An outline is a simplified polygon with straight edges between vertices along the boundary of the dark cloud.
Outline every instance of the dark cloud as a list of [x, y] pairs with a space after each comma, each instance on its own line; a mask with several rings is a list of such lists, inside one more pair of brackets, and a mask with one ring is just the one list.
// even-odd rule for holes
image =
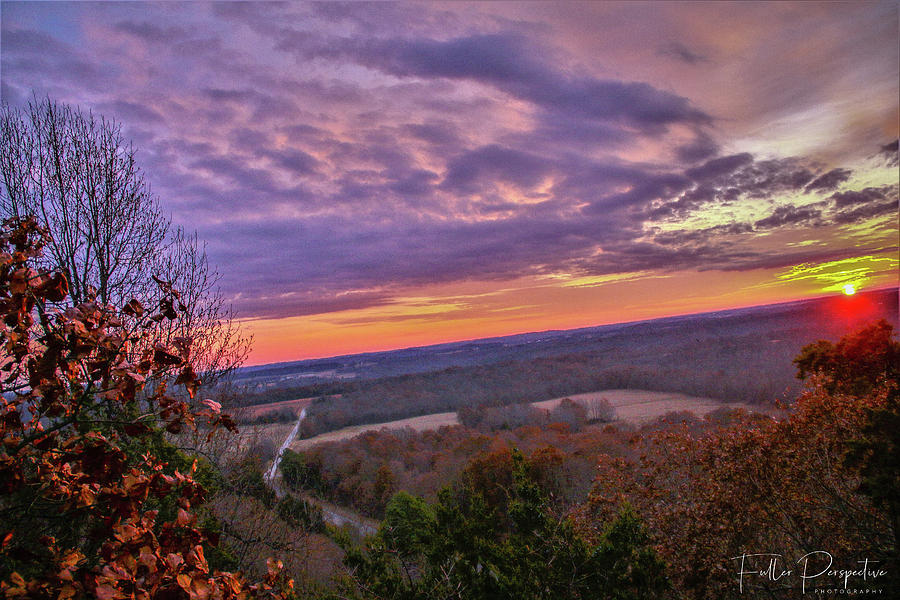
[[252, 90], [247, 89], [239, 90], [216, 88], [207, 88], [200, 91], [212, 102], [236, 102], [240, 103], [253, 101], [258, 97], [258, 93]]
[[555, 115], [569, 115], [587, 119], [618, 123], [639, 129], [645, 133], [657, 132], [669, 125], [680, 123], [696, 125], [708, 125], [713, 121], [707, 114], [696, 108], [685, 98], [641, 82], [630, 82], [569, 75], [545, 63], [543, 50], [519, 34], [478, 34], [442, 41], [420, 38], [369, 39], [326, 39], [305, 33], [298, 33], [280, 41], [279, 48], [296, 52], [305, 58], [318, 57], [332, 58], [351, 57], [362, 65], [399, 77], [442, 78], [471, 80], [491, 85], [513, 96], [532, 103]]
[[727, 176], [723, 184], [728, 187], [737, 189], [743, 195], [753, 198], [767, 198], [779, 193], [798, 191], [815, 178], [814, 173], [796, 158], [787, 158], [751, 162], [744, 167]]
[[[690, 186], [690, 180], [682, 175], [675, 173], [649, 174], [642, 180], [637, 182], [627, 191], [605, 196], [594, 202], [586, 209], [586, 213], [599, 212], [605, 212], [613, 208], [619, 209], [626, 208], [643, 209], [653, 201], [672, 198]], [[634, 214], [638, 218], [644, 218], [641, 211]]]
[[898, 148], [900, 148], [900, 140], [894, 140], [894, 141], [884, 145], [881, 148], [879, 154], [887, 160], [888, 165], [892, 166], [896, 166], [900, 165], [900, 153], [898, 153]]
[[658, 54], [670, 57], [691, 65], [696, 65], [700, 63], [707, 62], [709, 59], [705, 56], [690, 49], [682, 43], [677, 41], [672, 41], [659, 47]]
[[[658, 197], [659, 201], [641, 211], [639, 216], [653, 220], [682, 217], [711, 203], [732, 204], [744, 198], [754, 199], [771, 198], [781, 193], [820, 191], [829, 191], [850, 178], [852, 170], [837, 167], [817, 177], [796, 158], [758, 161], [748, 152], [713, 159], [685, 171], [685, 175], [694, 183], [685, 186], [680, 196], [671, 193], [680, 191], [674, 186]], [[808, 208], [780, 207], [773, 213], [757, 221], [757, 226], [761, 228], [790, 225], [820, 216], [822, 204], [816, 204], [815, 215]], [[882, 198], [880, 190], [867, 190], [833, 194], [831, 198], [839, 206]]]
[[314, 157], [308, 153], [301, 150], [293, 149], [284, 149], [282, 150], [267, 150], [263, 153], [272, 160], [274, 164], [298, 175], [308, 175], [316, 172], [320, 162]]
[[0, 101], [10, 106], [21, 106], [27, 103], [27, 92], [23, 91], [17, 86], [10, 85], [5, 79], [0, 84]]
[[170, 26], [164, 27], [144, 21], [140, 22], [128, 20], [119, 22], [113, 28], [120, 32], [129, 34], [150, 43], [157, 44], [171, 44], [184, 39], [189, 35], [187, 30], [178, 26]]
[[455, 127], [452, 124], [431, 122], [432, 123], [414, 124], [409, 124], [404, 127], [410, 135], [434, 145], [439, 146], [456, 146], [461, 142]]
[[264, 293], [257, 293], [253, 290], [242, 290], [241, 295], [235, 303], [240, 315], [257, 319], [274, 319], [305, 316], [344, 311], [362, 309], [391, 304], [393, 300], [393, 294], [388, 292], [354, 292], [325, 297], [319, 291], [304, 293], [291, 293], [272, 296]]
[[848, 206], [863, 204], [885, 199], [885, 193], [884, 189], [868, 187], [858, 191], [850, 190], [833, 194], [830, 198], [838, 209]]
[[113, 117], [122, 122], [152, 124], [159, 124], [165, 121], [163, 115], [153, 108], [144, 103], [138, 103], [119, 100], [117, 101], [98, 105], [99, 112], [106, 116]]
[[604, 246], [602, 256], [576, 260], [574, 265], [584, 273], [597, 275], [643, 271], [671, 272], [686, 269], [693, 269], [724, 264], [733, 264], [738, 261], [750, 257], [754, 254], [736, 250], [730, 245], [709, 238], [686, 243], [683, 239], [678, 244], [667, 245], [642, 241], [633, 241], [626, 244]]
[[753, 162], [753, 156], [747, 152], [739, 154], [722, 157], [711, 160], [698, 167], [693, 168], [686, 170], [686, 175], [696, 181], [701, 181], [718, 178], [724, 175], [728, 175], [745, 166]]
[[365, 64], [384, 70], [398, 76], [443, 77], [457, 79], [468, 79], [512, 86], [522, 86], [521, 93], [528, 95], [538, 93], [531, 89], [535, 82], [556, 77], [534, 55], [534, 48], [530, 47], [527, 40], [517, 34], [482, 34], [442, 41], [427, 39], [405, 39], [373, 40], [365, 42], [356, 50], [367, 50], [366, 55], [357, 57]]
[[430, 194], [433, 190], [435, 184], [441, 178], [435, 173], [430, 171], [419, 169], [414, 169], [404, 176], [397, 178], [395, 182], [391, 185], [391, 189], [396, 193], [406, 197], [414, 196], [422, 196]]
[[102, 88], [102, 84], [109, 79], [112, 74], [87, 58], [76, 48], [60, 41], [47, 33], [30, 29], [4, 27], [0, 41], [0, 59], [4, 73], [20, 73], [26, 75], [23, 79], [27, 86], [36, 91], [37, 87], [31, 75], [38, 73], [45, 77], [47, 83], [56, 86], [69, 83], [76, 83], [87, 86], [93, 89]]
[[676, 149], [676, 155], [679, 160], [686, 163], [693, 163], [698, 161], [707, 159], [718, 154], [719, 147], [709, 134], [701, 130], [695, 131], [695, 139], [691, 142], [681, 146]]
[[753, 226], [748, 223], [730, 223], [728, 224], [715, 226], [707, 228], [694, 230], [685, 230], [665, 232], [656, 234], [653, 239], [655, 243], [667, 246], [679, 246], [692, 243], [696, 243], [709, 244], [722, 236], [733, 236], [753, 232]]
[[26, 54], [42, 56], [48, 54], [70, 53], [73, 49], [47, 33], [30, 29], [15, 28], [9, 29], [4, 28], [2, 37], [0, 41], [4, 54]]
[[852, 170], [841, 168], [835, 168], [819, 176], [807, 185], [805, 189], [807, 193], [814, 191], [829, 191], [834, 189], [840, 184], [848, 180], [852, 174]]
[[898, 185], [890, 185], [877, 188], [869, 187], [859, 190], [850, 190], [833, 194], [829, 199], [833, 201], [832, 220], [838, 224], [845, 224], [861, 222], [873, 218], [892, 215], [897, 218], [898, 212]]
[[821, 208], [813, 206], [798, 207], [791, 205], [783, 205], [776, 208], [772, 214], [765, 218], [755, 221], [754, 226], [758, 229], [770, 229], [787, 225], [810, 224], [816, 224], [820, 222], [822, 214]]
[[[243, 276], [239, 286], [229, 285], [229, 293], [245, 295], [244, 290], [281, 290], [295, 300], [314, 293], [323, 298], [340, 297], [346, 290], [371, 289], [428, 283], [452, 282], [467, 279], [505, 280], [541, 270], [540, 264], [548, 259], [548, 248], [556, 254], [551, 265], [557, 266], [581, 254], [597, 243], [579, 222], [547, 222], [540, 219], [521, 217], [497, 222], [491, 221], [473, 223], [430, 221], [369, 225], [365, 230], [352, 221], [339, 222], [329, 219], [282, 220], [278, 223], [248, 223], [224, 226], [213, 238], [229, 258], [228, 263], [240, 268]], [[241, 249], [255, 247], [254, 261], [246, 261]], [[258, 268], [276, 259], [282, 269]], [[243, 311], [247, 307], [239, 297], [235, 305]], [[601, 236], [603, 230], [597, 229], [594, 234]]]
[[188, 166], [193, 170], [203, 174], [217, 192], [212, 194], [213, 198], [221, 199], [221, 190], [240, 190], [244, 192], [244, 196], [240, 203], [247, 208], [252, 206], [263, 207], [270, 201], [274, 199], [281, 199], [285, 192], [295, 192], [296, 190], [283, 187], [277, 181], [272, 173], [265, 169], [249, 166], [241, 159], [228, 156], [208, 156], [194, 161]]
[[440, 188], [461, 192], [476, 192], [479, 188], [478, 183], [486, 181], [503, 181], [524, 188], [536, 186], [552, 169], [542, 157], [524, 151], [507, 148], [494, 144], [470, 151], [449, 161], [447, 173]]
[[861, 222], [872, 218], [892, 215], [898, 217], [898, 201], [895, 199], [872, 203], [839, 212], [832, 216], [833, 221], [838, 224], [845, 224]]
[[519, 143], [527, 145], [539, 145], [546, 148], [560, 148], [570, 151], [580, 147], [588, 151], [597, 147], [614, 148], [626, 145], [633, 140], [635, 134], [613, 124], [606, 123], [584, 119], [577, 115], [545, 113], [541, 115], [535, 129], [518, 136]]
[[717, 194], [717, 190], [709, 186], [701, 185], [686, 192], [678, 199], [670, 202], [665, 202], [656, 206], [644, 213], [644, 217], [654, 220], [669, 217], [673, 215], [680, 215], [694, 210], [707, 203], [715, 201]]

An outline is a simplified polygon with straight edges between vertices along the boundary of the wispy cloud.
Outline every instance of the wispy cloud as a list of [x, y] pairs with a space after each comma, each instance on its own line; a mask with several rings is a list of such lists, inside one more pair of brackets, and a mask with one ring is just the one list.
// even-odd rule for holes
[[[177, 221], [198, 229], [224, 274], [223, 287], [243, 317], [263, 319], [396, 307], [419, 286], [490, 281], [499, 288], [520, 277], [552, 278], [574, 289], [690, 271], [736, 273], [806, 262], [828, 264], [864, 250], [873, 255], [896, 244], [897, 179], [885, 166], [896, 165], [897, 29], [883, 25], [890, 4], [826, 5], [716, 6], [708, 24], [691, 4], [650, 8], [639, 4], [585, 5], [511, 3], [466, 6], [394, 3], [34, 4], [4, 3], [1, 57], [3, 100], [15, 105], [44, 94], [120, 120], [134, 139], [153, 188]], [[812, 135], [800, 115], [825, 115], [840, 126]], [[804, 138], [803, 153], [788, 151], [777, 140]], [[799, 243], [819, 231], [827, 245]], [[785, 135], [767, 143], [773, 122]], [[453, 302], [428, 306], [460, 310]]]

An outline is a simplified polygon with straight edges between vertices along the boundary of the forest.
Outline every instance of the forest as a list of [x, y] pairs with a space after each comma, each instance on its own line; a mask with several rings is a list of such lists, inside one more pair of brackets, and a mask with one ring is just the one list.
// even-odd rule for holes
[[[886, 289], [862, 294], [857, 299], [829, 298], [799, 303], [653, 321], [616, 329], [573, 332], [561, 340], [552, 338], [538, 351], [530, 343], [524, 348], [533, 355], [510, 360], [509, 353], [497, 353], [503, 360], [371, 379], [331, 381], [309, 385], [276, 387], [260, 393], [236, 391], [235, 404], [241, 406], [300, 398], [318, 398], [309, 409], [300, 434], [307, 437], [346, 426], [380, 422], [469, 408], [539, 401], [598, 390], [627, 388], [682, 393], [733, 402], [770, 405], [776, 401], [795, 398], [801, 388], [790, 362], [807, 340], [836, 337], [863, 323], [864, 317], [885, 317], [897, 326], [897, 291]], [[841, 314], [842, 304], [863, 305], [859, 316]], [[291, 420], [291, 413], [284, 413], [282, 420]]]
[[[7, 218], [0, 229], [0, 581], [0, 597], [46, 599], [490, 599], [793, 598], [807, 593], [900, 595], [900, 347], [892, 322], [878, 318], [835, 334], [797, 339], [796, 329], [753, 331], [752, 318], [745, 316], [693, 336], [659, 337], [667, 359], [637, 346], [586, 351], [349, 383], [311, 406], [307, 434], [349, 423], [443, 410], [457, 410], [462, 424], [433, 431], [379, 431], [285, 455], [277, 481], [264, 477], [275, 451], [264, 426], [240, 429], [227, 413], [231, 397], [219, 386], [246, 356], [245, 341], [220, 297], [200, 247], [163, 220], [132, 161], [108, 149], [120, 142], [113, 126], [48, 102], [35, 104], [27, 116], [4, 107], [3, 200]], [[641, 425], [618, 421], [608, 408], [563, 401], [551, 411], [535, 411], [526, 402], [609, 387], [663, 389], [752, 402], [759, 413], [724, 407], [702, 418], [681, 411]], [[150, 215], [133, 230], [157, 245], [155, 253], [115, 239], [125, 230], [99, 198], [121, 188], [134, 203], [124, 222]], [[58, 161], [45, 160], [73, 138], [85, 142], [64, 175], [82, 184], [62, 187]], [[371, 536], [351, 522], [335, 526], [327, 515], [338, 507], [375, 522]], [[781, 387], [788, 376], [798, 384], [796, 397]], [[721, 343], [707, 346], [702, 340], [713, 333]]]

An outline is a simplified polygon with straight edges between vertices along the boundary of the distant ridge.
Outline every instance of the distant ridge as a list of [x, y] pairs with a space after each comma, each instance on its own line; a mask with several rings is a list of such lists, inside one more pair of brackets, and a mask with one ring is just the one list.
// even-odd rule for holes
[[[708, 321], [737, 320], [751, 316], [757, 319], [773, 318], [777, 315], [808, 312], [819, 313], [831, 304], [865, 301], [871, 305], [872, 318], [885, 318], [897, 325], [899, 288], [888, 287], [859, 293], [852, 297], [832, 295], [786, 302], [695, 313], [562, 330], [549, 330], [475, 339], [396, 349], [275, 363], [241, 368], [236, 374], [236, 382], [243, 385], [274, 387], [340, 380], [354, 380], [423, 372], [456, 366], [465, 366], [503, 361], [510, 358], [533, 357], [564, 352], [569, 341], [576, 346], [608, 336], [626, 333], [639, 334], [642, 329], [649, 334], [687, 323]], [[823, 336], [828, 334], [829, 324], [818, 324]]]

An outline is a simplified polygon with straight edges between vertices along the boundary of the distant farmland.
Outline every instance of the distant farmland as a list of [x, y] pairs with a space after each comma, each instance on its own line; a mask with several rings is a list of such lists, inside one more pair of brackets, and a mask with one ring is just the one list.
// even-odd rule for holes
[[[724, 403], [715, 399], [691, 396], [683, 394], [640, 390], [617, 389], [566, 396], [572, 400], [581, 403], [597, 399], [607, 399], [616, 410], [617, 420], [629, 422], [638, 425], [651, 421], [672, 412], [688, 411], [700, 417], [720, 408], [742, 408], [749, 411], [759, 411], [760, 407], [742, 403]], [[368, 431], [387, 429], [392, 430], [409, 428], [418, 431], [437, 429], [444, 426], [459, 425], [456, 412], [444, 412], [387, 422], [349, 427], [321, 434], [314, 437], [295, 441], [290, 448], [296, 451], [303, 450], [320, 443], [347, 439]], [[564, 398], [556, 398], [532, 404], [537, 408], [548, 410], [555, 408]]]

